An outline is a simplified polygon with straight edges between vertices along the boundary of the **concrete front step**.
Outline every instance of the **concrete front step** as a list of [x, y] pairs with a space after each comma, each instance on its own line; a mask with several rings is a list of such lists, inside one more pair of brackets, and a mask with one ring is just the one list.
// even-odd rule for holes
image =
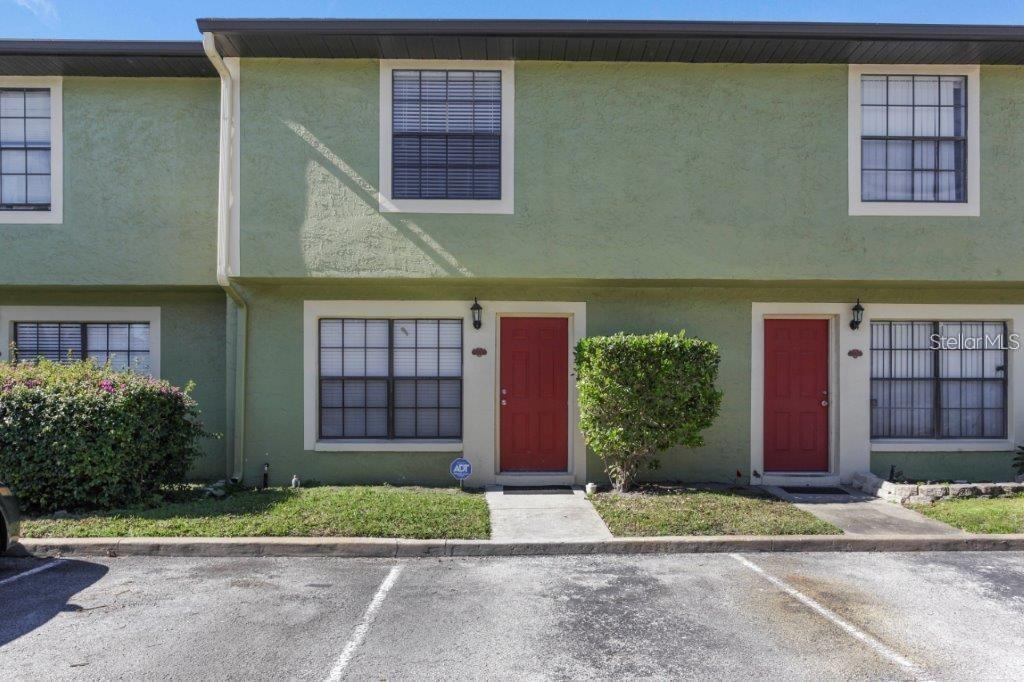
[[621, 538], [593, 541], [502, 542], [491, 540], [416, 540], [404, 539], [284, 537], [262, 538], [124, 538], [24, 539], [12, 546], [12, 553], [23, 556], [167, 556], [246, 557], [274, 556], [367, 557], [498, 556], [678, 553], [771, 552], [1018, 551], [1024, 551], [1024, 534], [978, 535], [964, 533], [959, 535], [873, 536], [869, 535], [807, 536], [704, 536]]
[[543, 490], [521, 489], [499, 486], [488, 487], [485, 495], [490, 513], [492, 541], [501, 542], [541, 542], [562, 541], [569, 542], [610, 540], [612, 535], [580, 486]]
[[839, 528], [847, 535], [888, 536], [963, 535], [964, 531], [927, 517], [913, 510], [885, 501], [852, 488], [843, 488], [850, 494], [844, 495], [821, 495], [787, 491], [778, 487], [769, 487], [768, 490], [781, 499], [791, 502], [797, 507]]

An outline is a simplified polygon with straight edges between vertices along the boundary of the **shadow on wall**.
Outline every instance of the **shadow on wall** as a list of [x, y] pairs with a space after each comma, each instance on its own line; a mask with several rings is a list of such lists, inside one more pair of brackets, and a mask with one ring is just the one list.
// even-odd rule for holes
[[[378, 190], [304, 126], [296, 121], [284, 121], [285, 125], [316, 152], [316, 156], [310, 158], [324, 168], [356, 194], [368, 206], [376, 210], [378, 206]], [[407, 218], [398, 218], [394, 214], [380, 213], [380, 217], [430, 259], [439, 270], [449, 276], [458, 277], [472, 277], [473, 273], [429, 234]]]
[[[61, 564], [37, 574], [24, 577], [0, 587], [0, 648], [42, 626], [61, 613], [82, 611], [83, 607], [71, 601], [74, 596], [103, 578], [109, 569], [100, 564], [79, 560], [61, 560]], [[14, 574], [29, 570], [46, 562], [29, 559], [0, 559], [0, 569], [8, 569]], [[0, 677], [13, 674], [11, 670], [3, 670], [0, 664]], [[5, 570], [0, 575], [7, 574]]]

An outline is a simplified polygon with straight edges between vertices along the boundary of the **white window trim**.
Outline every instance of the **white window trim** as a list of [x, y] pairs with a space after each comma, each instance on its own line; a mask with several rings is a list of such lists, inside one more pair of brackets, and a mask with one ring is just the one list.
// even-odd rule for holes
[[53, 77], [0, 76], [0, 88], [50, 88], [51, 129], [51, 185], [50, 189], [51, 205], [48, 211], [0, 211], [0, 224], [63, 224], [63, 202], [62, 103], [62, 77]]
[[1011, 451], [1015, 449], [1011, 441], [1003, 439], [995, 440], [963, 440], [955, 439], [937, 440], [929, 439], [911, 440], [871, 440], [871, 452], [1000, 452]]
[[[1017, 379], [1016, 374], [1021, 371], [1017, 357], [1023, 350], [1007, 350], [1007, 391], [1006, 418], [1007, 438], [1000, 439], [870, 439], [870, 452], [952, 452], [1013, 451], [1019, 435], [1024, 429], [1024, 382]], [[937, 305], [929, 304], [907, 305], [884, 304], [873, 306], [870, 313], [866, 309], [861, 327], [869, 335], [871, 321], [928, 321], [1005, 322], [1007, 335], [1018, 334], [1024, 329], [1024, 305]], [[870, 361], [870, 350], [866, 347], [865, 355]], [[870, 347], [870, 335], [864, 345]], [[870, 385], [870, 363], [867, 380]], [[870, 425], [870, 412], [867, 419]]]
[[[379, 183], [379, 211], [385, 213], [513, 214], [514, 210], [514, 119], [515, 107], [514, 62], [489, 60], [380, 60]], [[501, 129], [501, 198], [496, 200], [400, 199], [392, 199], [392, 72], [397, 69], [480, 70], [499, 70], [502, 78]]]
[[465, 370], [471, 358], [467, 331], [472, 329], [469, 304], [459, 301], [305, 301], [304, 309], [304, 450], [323, 452], [446, 452], [457, 453], [463, 451], [463, 439], [396, 439], [370, 438], [354, 440], [320, 440], [318, 432], [319, 397], [317, 393], [319, 374], [318, 324], [320, 319], [345, 317], [373, 319], [461, 319], [463, 323], [463, 410], [463, 435], [467, 427], [466, 410], [469, 398], [466, 394]]
[[108, 322], [133, 322], [148, 323], [150, 327], [150, 375], [156, 378], [161, 378], [161, 346], [160, 307], [108, 307], [86, 306], [0, 306], [0, 361], [9, 360], [10, 343], [13, 339], [13, 326], [15, 322], [58, 322], [81, 323]]
[[[890, 65], [853, 64], [849, 66], [848, 89], [848, 144], [849, 216], [955, 216], [980, 217], [980, 65]], [[866, 202], [861, 200], [861, 76], [870, 74], [895, 75], [962, 75], [967, 77], [967, 157], [967, 203], [887, 202]]]

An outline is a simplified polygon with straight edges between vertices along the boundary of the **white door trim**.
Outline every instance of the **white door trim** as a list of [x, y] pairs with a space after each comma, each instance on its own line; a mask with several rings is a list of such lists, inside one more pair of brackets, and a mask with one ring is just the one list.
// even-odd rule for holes
[[[840, 329], [846, 304], [782, 303], [752, 303], [751, 350], [751, 460], [751, 469], [749, 479], [752, 484], [773, 485], [785, 485], [812, 482], [819, 484], [838, 481], [841, 464], [840, 434], [839, 430], [840, 416], [844, 406], [840, 388], [839, 343]], [[826, 472], [764, 472], [764, 323], [766, 319], [825, 319], [829, 321], [829, 466]], [[755, 476], [754, 472], [760, 473], [761, 477]]]
[[[586, 334], [586, 303], [519, 302], [511, 303], [494, 302], [494, 340], [495, 347], [494, 374], [494, 450], [493, 469], [497, 482], [504, 485], [540, 485], [586, 483], [586, 447], [583, 435], [579, 428], [579, 411], [577, 387], [573, 377], [573, 354], [575, 346]], [[568, 319], [567, 369], [567, 402], [568, 406], [567, 451], [567, 467], [566, 471], [512, 472], [502, 472], [500, 461], [500, 320], [505, 317], [556, 317]]]

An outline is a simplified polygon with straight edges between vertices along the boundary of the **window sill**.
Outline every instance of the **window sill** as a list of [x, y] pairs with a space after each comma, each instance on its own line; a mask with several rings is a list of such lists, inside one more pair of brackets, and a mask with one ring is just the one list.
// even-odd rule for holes
[[379, 194], [379, 212], [384, 213], [426, 213], [449, 214], [513, 214], [513, 203], [511, 199], [484, 200], [417, 199], [391, 199]]
[[400, 452], [440, 452], [461, 453], [463, 449], [463, 441], [454, 439], [448, 440], [391, 440], [368, 439], [364, 440], [317, 441], [314, 447], [315, 452], [346, 452], [369, 453]]
[[849, 203], [849, 215], [854, 216], [922, 217], [980, 217], [980, 208], [978, 202], [952, 203], [896, 202], [867, 202], [855, 199], [851, 199]]
[[55, 210], [48, 211], [0, 211], [0, 224], [12, 224], [16, 225], [33, 224], [62, 224], [62, 217], [61, 213]]
[[939, 440], [928, 439], [924, 440], [900, 440], [872, 441], [870, 445], [871, 452], [971, 452], [979, 451], [992, 452], [1012, 451], [1015, 449], [1012, 441], [1004, 439], [996, 440]]

